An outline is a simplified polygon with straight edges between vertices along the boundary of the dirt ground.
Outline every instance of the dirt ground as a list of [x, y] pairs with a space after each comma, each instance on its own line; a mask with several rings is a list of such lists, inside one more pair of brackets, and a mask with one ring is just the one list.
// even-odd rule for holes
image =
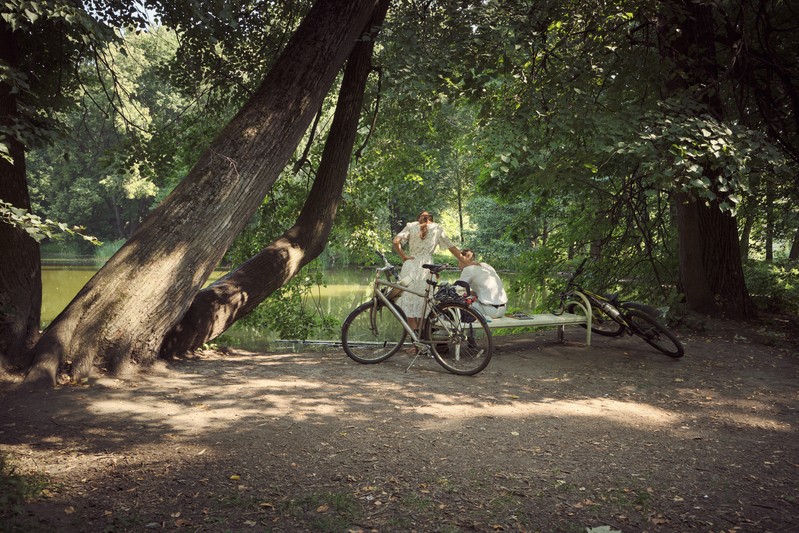
[[307, 353], [206, 352], [131, 383], [105, 379], [41, 393], [20, 393], [9, 376], [0, 385], [0, 448], [12, 470], [5, 474], [43, 488], [34, 499], [16, 506], [5, 503], [0, 531], [365, 531], [720, 532], [782, 532], [799, 530], [799, 351], [787, 322], [772, 321], [768, 327], [713, 321], [703, 333], [680, 332], [687, 355], [678, 361], [661, 355], [637, 338], [609, 339], [597, 336], [589, 349], [579, 328], [567, 330], [565, 343], [557, 343], [554, 330], [497, 338], [497, 353], [485, 372], [470, 378], [448, 374], [432, 360], [420, 361], [406, 372], [410, 357], [402, 353], [377, 366], [354, 363], [339, 349]]

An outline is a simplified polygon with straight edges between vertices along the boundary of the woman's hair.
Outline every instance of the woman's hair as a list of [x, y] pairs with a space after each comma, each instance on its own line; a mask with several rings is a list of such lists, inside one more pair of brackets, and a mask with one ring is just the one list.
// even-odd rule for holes
[[469, 248], [462, 248], [461, 250], [461, 254], [465, 256], [467, 253], [471, 253], [472, 259], [473, 261], [476, 257], [476, 255], [473, 249]]
[[432, 222], [434, 219], [433, 220], [433, 215], [427, 210], [423, 210], [419, 212], [417, 216], [417, 220], [423, 215], [421, 214], [427, 213], [428, 219], [428, 220]]

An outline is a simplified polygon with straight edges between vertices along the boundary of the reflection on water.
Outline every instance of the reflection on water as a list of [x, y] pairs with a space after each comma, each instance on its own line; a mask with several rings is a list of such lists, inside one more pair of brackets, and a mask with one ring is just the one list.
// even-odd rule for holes
[[[332, 316], [340, 322], [358, 305], [367, 300], [374, 276], [374, 269], [336, 269], [325, 272], [327, 286], [314, 288], [304, 303], [307, 309], [313, 309], [323, 316]], [[79, 266], [46, 266], [42, 270], [43, 293], [42, 310], [42, 322], [45, 326], [58, 315], [97, 271], [97, 267]], [[225, 333], [226, 339], [235, 345], [250, 349], [266, 349], [276, 341], [275, 335], [268, 330], [248, 328], [236, 324]], [[511, 309], [530, 309], [535, 305], [531, 293], [516, 294], [509, 291]], [[458, 271], [444, 271], [441, 280], [452, 282], [457, 279]], [[226, 272], [217, 270], [212, 276], [208, 283], [213, 282]], [[306, 350], [313, 347], [314, 343], [307, 343], [292, 348]], [[501, 274], [507, 285], [512, 276], [505, 274]]]

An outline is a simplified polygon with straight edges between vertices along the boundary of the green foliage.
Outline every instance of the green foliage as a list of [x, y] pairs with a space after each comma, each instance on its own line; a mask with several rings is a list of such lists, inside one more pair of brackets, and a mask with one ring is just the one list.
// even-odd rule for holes
[[642, 162], [641, 171], [659, 177], [663, 188], [671, 184], [708, 202], [718, 202], [719, 208], [735, 215], [744, 195], [749, 193], [750, 183], [763, 175], [788, 175], [790, 168], [785, 157], [776, 146], [761, 133], [733, 123], [723, 123], [708, 115], [693, 116], [686, 114], [684, 105], [678, 112], [650, 113], [642, 117], [641, 133], [638, 139], [628, 143], [621, 141], [606, 150], [616, 154], [633, 156]]
[[57, 239], [66, 236], [76, 236], [98, 246], [102, 243], [92, 236], [82, 233], [85, 228], [78, 226], [70, 226], [64, 223], [42, 218], [23, 209], [17, 208], [11, 204], [0, 200], [0, 222], [6, 223], [16, 227], [26, 232], [30, 237], [39, 242], [45, 239]]
[[123, 239], [118, 240], [105, 242], [95, 250], [94, 256], [97, 264], [104, 264], [127, 242]]
[[160, 71], [163, 65], [174, 57], [178, 46], [178, 35], [162, 27], [139, 33], [128, 32], [116, 42], [97, 48], [93, 60], [83, 63], [76, 70], [82, 88], [74, 95], [77, 107], [59, 112], [59, 121], [66, 126], [57, 143], [31, 152], [28, 157], [29, 183], [35, 208], [51, 217], [74, 221], [104, 239], [116, 240], [129, 237], [149, 211], [182, 179], [203, 149], [223, 125], [230, 111], [224, 107], [212, 111], [200, 109], [193, 97], [183, 96], [165, 81]]
[[534, 201], [527, 197], [514, 202], [498, 200], [489, 196], [474, 196], [467, 204], [467, 210], [474, 229], [466, 232], [465, 245], [475, 250], [479, 260], [487, 262], [498, 268], [507, 269], [516, 269], [521, 255], [528, 251], [540, 234], [540, 230], [537, 226], [538, 220], [532, 207]]
[[314, 336], [321, 338], [329, 338], [335, 336], [340, 325], [335, 317], [325, 316], [323, 310], [318, 306], [314, 296], [314, 289], [325, 284], [323, 272], [316, 263], [311, 263], [287, 283], [263, 302], [251, 313], [241, 320], [242, 326], [258, 329], [267, 329], [276, 333], [280, 339], [294, 339], [305, 340]]
[[799, 314], [799, 266], [794, 262], [771, 263], [763, 261], [744, 261], [744, 271], [747, 287], [753, 299], [760, 310], [771, 312], [781, 312], [793, 314]]

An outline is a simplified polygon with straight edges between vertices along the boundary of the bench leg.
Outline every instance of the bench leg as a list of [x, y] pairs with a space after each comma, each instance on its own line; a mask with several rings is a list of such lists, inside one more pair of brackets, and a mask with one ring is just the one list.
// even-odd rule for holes
[[559, 325], [557, 328], [557, 333], [559, 342], [563, 343], [565, 340], [565, 329], [563, 325]]

